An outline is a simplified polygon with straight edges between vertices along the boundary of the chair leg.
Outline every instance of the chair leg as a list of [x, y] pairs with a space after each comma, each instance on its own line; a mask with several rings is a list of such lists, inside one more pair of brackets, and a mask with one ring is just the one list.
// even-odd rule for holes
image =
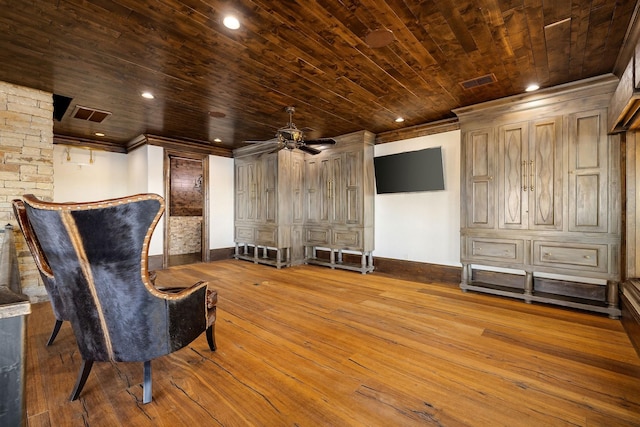
[[143, 388], [143, 404], [151, 403], [152, 399], [152, 388], [151, 365], [151, 361], [149, 360], [144, 362], [143, 375], [144, 379]]
[[56, 320], [56, 321], [50, 337], [46, 345], [49, 346], [53, 343], [60, 329], [63, 322], [62, 320]]
[[85, 384], [92, 367], [94, 360], [83, 360], [81, 368], [75, 385], [70, 397], [70, 400], [73, 401], [77, 399]]
[[214, 323], [206, 329], [206, 335], [209, 346], [211, 351], [216, 351], [217, 347], [215, 340], [215, 323]]

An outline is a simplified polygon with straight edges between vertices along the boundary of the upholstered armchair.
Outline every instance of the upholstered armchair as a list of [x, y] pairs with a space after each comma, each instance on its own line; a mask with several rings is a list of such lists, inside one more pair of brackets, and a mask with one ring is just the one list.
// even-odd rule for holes
[[149, 278], [147, 267], [148, 247], [152, 233], [164, 211], [164, 200], [156, 194], [142, 194], [123, 198], [84, 203], [54, 203], [42, 201], [31, 195], [23, 196], [27, 216], [55, 278], [60, 295], [72, 326], [83, 362], [70, 400], [77, 399], [95, 361], [144, 362], [143, 403], [151, 402], [151, 360], [178, 350], [188, 345], [204, 331], [211, 351], [216, 349], [214, 330], [217, 295], [216, 291], [207, 291], [207, 282], [199, 282], [189, 287], [164, 291], [156, 288]]
[[63, 322], [69, 319], [69, 317], [64, 306], [51, 269], [29, 222], [24, 205], [22, 200], [17, 199], [12, 201], [14, 213], [24, 236], [27, 245], [33, 257], [46, 290], [49, 297], [53, 312], [56, 319], [52, 332], [46, 346], [52, 345], [58, 333]]

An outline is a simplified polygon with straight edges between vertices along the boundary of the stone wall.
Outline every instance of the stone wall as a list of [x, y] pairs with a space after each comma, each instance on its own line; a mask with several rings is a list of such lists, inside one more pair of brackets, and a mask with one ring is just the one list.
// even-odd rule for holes
[[169, 245], [169, 255], [179, 255], [197, 253], [201, 253], [201, 237], [202, 217], [188, 216], [170, 216], [170, 227], [171, 235]]
[[33, 302], [48, 298], [37, 270], [12, 211], [11, 202], [14, 198], [20, 198], [23, 194], [30, 193], [49, 201], [53, 199], [53, 102], [51, 93], [0, 82], [0, 225], [11, 223], [14, 229], [18, 260], [22, 283], [22, 292], [28, 295]]

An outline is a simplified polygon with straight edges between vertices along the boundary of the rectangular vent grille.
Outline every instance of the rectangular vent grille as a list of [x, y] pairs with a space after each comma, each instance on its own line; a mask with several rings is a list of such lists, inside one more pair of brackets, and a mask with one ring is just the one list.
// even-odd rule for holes
[[97, 123], [102, 123], [106, 119], [113, 113], [110, 112], [76, 105], [76, 106], [72, 114], [72, 118], [89, 121]]
[[463, 88], [467, 90], [470, 89], [489, 84], [497, 82], [496, 76], [492, 73], [472, 79], [466, 81], [460, 82]]

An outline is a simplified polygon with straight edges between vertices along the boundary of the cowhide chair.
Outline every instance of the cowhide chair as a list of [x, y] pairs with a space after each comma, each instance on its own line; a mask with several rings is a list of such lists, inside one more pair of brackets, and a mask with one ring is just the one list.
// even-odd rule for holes
[[209, 347], [214, 352], [216, 348], [214, 332], [217, 297], [216, 291], [207, 291], [207, 282], [199, 282], [189, 287], [164, 291], [156, 288], [149, 278], [147, 267], [148, 246], [154, 229], [164, 211], [164, 200], [156, 194], [141, 194], [133, 196], [88, 203], [54, 203], [41, 201], [32, 195], [24, 195], [24, 203], [29, 221], [53, 272], [60, 295], [69, 317], [83, 361], [77, 381], [69, 399], [77, 399], [95, 361], [144, 362], [143, 404], [152, 401], [151, 384], [151, 360], [178, 350], [188, 345], [205, 331]]
[[51, 269], [37, 239], [27, 216], [23, 201], [17, 199], [12, 201], [14, 213], [21, 229], [28, 247], [33, 257], [50, 300], [53, 312], [56, 319], [52, 332], [46, 346], [52, 345], [58, 333], [63, 322], [70, 319], [64, 306]]

